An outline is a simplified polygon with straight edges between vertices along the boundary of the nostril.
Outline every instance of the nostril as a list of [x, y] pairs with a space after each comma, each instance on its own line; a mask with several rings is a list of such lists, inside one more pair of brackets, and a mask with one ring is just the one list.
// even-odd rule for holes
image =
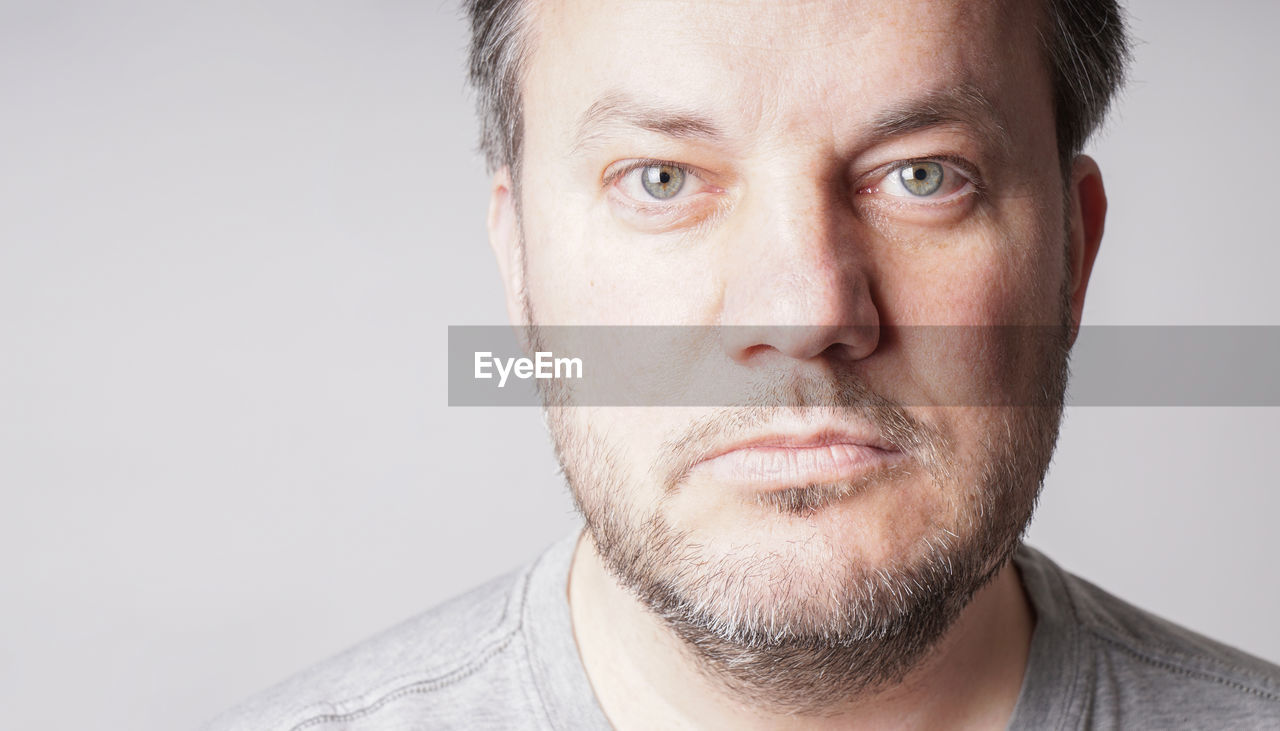
[[724, 346], [734, 361], [743, 364], [756, 361], [770, 353], [801, 361], [820, 358], [848, 361], [864, 358], [876, 350], [879, 339], [879, 325], [826, 325], [822, 326], [776, 325], [772, 326], [735, 326], [722, 332]]
[[856, 361], [867, 357], [876, 351], [881, 345], [880, 328], [874, 325], [842, 326], [839, 334], [831, 339], [828, 345], [821, 355], [825, 358], [835, 361]]
[[735, 350], [734, 361], [740, 364], [747, 364], [765, 357], [771, 353], [779, 353], [780, 351], [772, 345], [764, 344], [758, 344]]

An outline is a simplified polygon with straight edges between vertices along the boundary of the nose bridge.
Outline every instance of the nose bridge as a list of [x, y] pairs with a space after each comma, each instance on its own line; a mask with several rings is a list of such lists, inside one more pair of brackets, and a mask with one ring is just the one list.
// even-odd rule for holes
[[845, 357], [862, 357], [874, 350], [879, 319], [872, 297], [869, 254], [857, 236], [857, 225], [838, 185], [810, 168], [793, 167], [803, 172], [776, 177], [767, 185], [754, 184], [741, 204], [744, 212], [738, 234], [740, 241], [728, 247], [736, 264], [730, 267], [720, 320], [735, 333], [725, 344], [738, 361], [765, 347], [795, 358], [808, 359], [837, 346]]
[[780, 313], [796, 317], [790, 324], [803, 325], [835, 324], [847, 314], [842, 300], [848, 296], [850, 280], [856, 278], [856, 258], [861, 254], [846, 244], [848, 224], [830, 192], [808, 180], [808, 185], [789, 185], [784, 195], [779, 196], [772, 226], [766, 227], [761, 243], [763, 260], [779, 273], [774, 282]]

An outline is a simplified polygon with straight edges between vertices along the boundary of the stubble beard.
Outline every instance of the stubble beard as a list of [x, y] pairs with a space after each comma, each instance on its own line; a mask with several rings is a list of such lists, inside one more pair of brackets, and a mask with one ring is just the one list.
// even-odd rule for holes
[[[930, 653], [975, 594], [1008, 563], [1030, 521], [1057, 438], [1067, 382], [1070, 312], [1063, 292], [1061, 333], [1035, 356], [1043, 400], [1034, 405], [1000, 406], [996, 427], [983, 436], [971, 463], [960, 464], [944, 438], [859, 382], [847, 381], [816, 389], [823, 397], [802, 396], [785, 407], [763, 406], [719, 411], [667, 444], [678, 444], [705, 433], [719, 420], [765, 423], [780, 408], [842, 413], [872, 425], [921, 465], [937, 490], [957, 497], [960, 518], [954, 525], [935, 525], [909, 550], [883, 566], [860, 565], [821, 540], [766, 549], [748, 544], [715, 553], [686, 530], [674, 528], [663, 511], [680, 484], [668, 484], [656, 504], [647, 509], [634, 499], [650, 492], [626, 471], [616, 448], [589, 424], [576, 422], [568, 393], [551, 388], [543, 392], [548, 423], [563, 472], [600, 559], [613, 578], [682, 640], [683, 650], [701, 672], [743, 703], [782, 714], [829, 716], [856, 698], [901, 682]], [[789, 515], [810, 513], [849, 496], [911, 475], [890, 471], [855, 482], [801, 486], [762, 495], [761, 503]], [[536, 325], [527, 332], [531, 344], [541, 341]], [[960, 475], [977, 473], [967, 485]]]

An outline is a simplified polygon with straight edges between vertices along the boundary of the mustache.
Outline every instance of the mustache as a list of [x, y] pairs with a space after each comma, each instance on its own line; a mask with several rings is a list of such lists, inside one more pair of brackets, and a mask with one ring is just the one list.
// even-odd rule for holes
[[948, 442], [941, 431], [911, 414], [905, 406], [878, 393], [859, 378], [845, 373], [828, 377], [786, 378], [754, 389], [745, 405], [717, 408], [701, 416], [662, 443], [651, 469], [667, 495], [674, 492], [697, 464], [713, 454], [721, 446], [738, 442], [769, 431], [794, 429], [799, 425], [821, 425], [824, 429], [864, 433], [870, 430], [880, 439], [924, 466], [939, 464]]

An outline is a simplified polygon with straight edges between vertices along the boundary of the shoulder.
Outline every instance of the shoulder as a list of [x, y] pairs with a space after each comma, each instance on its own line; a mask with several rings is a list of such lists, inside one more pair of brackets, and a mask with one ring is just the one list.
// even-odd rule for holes
[[1076, 681], [1092, 687], [1089, 716], [1112, 718], [1127, 726], [1140, 717], [1149, 727], [1186, 727], [1213, 718], [1221, 727], [1265, 727], [1280, 723], [1280, 667], [1180, 626], [1133, 605], [1064, 570], [1038, 552], [1024, 547], [1020, 553], [1019, 568], [1039, 572], [1041, 581], [1057, 586], [1049, 590], [1067, 605], [1056, 610], [1078, 629], [1072, 633], [1081, 668]]
[[448, 728], [463, 722], [453, 714], [473, 705], [480, 697], [519, 691], [521, 607], [528, 583], [530, 566], [489, 582], [386, 631], [275, 686], [211, 721], [205, 731], [291, 731], [296, 729], [365, 728], [393, 727], [409, 705], [414, 719], [431, 719], [433, 728]]

